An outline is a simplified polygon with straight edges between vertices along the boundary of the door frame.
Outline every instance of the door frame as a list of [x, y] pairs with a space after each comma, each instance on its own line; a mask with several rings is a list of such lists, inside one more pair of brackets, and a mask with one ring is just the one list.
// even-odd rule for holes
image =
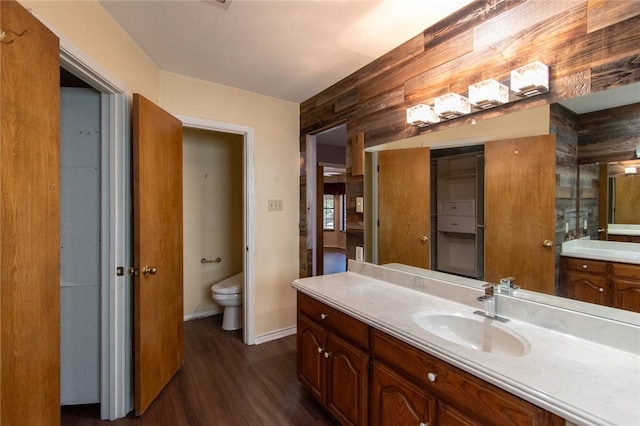
[[101, 204], [108, 207], [101, 210], [101, 231], [100, 338], [100, 418], [112, 420], [123, 417], [133, 408], [131, 386], [132, 353], [131, 324], [132, 320], [131, 297], [131, 279], [127, 274], [120, 275], [116, 273], [118, 267], [126, 268], [130, 264], [131, 254], [131, 222], [128, 213], [131, 209], [131, 172], [129, 166], [131, 159], [130, 148], [130, 113], [128, 91], [124, 85], [43, 20], [38, 18], [60, 38], [60, 66], [80, 78], [101, 93]]
[[182, 121], [184, 127], [203, 130], [237, 134], [243, 136], [243, 244], [244, 248], [243, 260], [244, 282], [244, 317], [243, 340], [246, 345], [255, 345], [254, 302], [254, 208], [253, 204], [254, 194], [253, 127], [199, 118], [195, 117], [174, 114], [175, 117]]

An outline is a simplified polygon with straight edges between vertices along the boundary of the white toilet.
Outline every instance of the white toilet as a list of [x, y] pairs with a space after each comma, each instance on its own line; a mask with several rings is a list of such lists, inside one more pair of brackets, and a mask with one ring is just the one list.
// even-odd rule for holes
[[211, 295], [213, 300], [218, 304], [224, 307], [222, 330], [235, 330], [243, 328], [243, 308], [242, 310], [243, 300], [244, 274], [240, 273], [223, 280], [215, 284], [211, 288]]

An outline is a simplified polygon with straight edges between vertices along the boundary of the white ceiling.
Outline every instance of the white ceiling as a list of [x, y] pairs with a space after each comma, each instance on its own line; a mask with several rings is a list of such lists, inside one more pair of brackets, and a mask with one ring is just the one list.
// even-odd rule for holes
[[215, 5], [216, 1], [186, 0], [157, 1], [153, 0], [99, 0], [106, 10], [157, 65], [160, 69], [218, 83], [285, 100], [300, 103], [341, 80], [470, 2], [472, 0], [232, 0], [226, 9]]

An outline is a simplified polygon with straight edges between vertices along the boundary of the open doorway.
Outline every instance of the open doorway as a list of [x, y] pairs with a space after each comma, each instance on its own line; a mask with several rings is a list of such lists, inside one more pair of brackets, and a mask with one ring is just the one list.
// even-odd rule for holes
[[[184, 320], [222, 314], [231, 322], [229, 303], [237, 304], [243, 288], [233, 289], [231, 285], [225, 285], [225, 295], [219, 303], [212, 299], [213, 285], [222, 282], [233, 284], [230, 278], [243, 273], [243, 203], [243, 135], [223, 132], [185, 127], [183, 131], [183, 200], [184, 222], [183, 228], [184, 242]], [[234, 321], [234, 329], [242, 328], [241, 321]]]
[[[236, 180], [241, 179], [242, 184], [234, 190], [242, 192], [241, 200], [237, 203], [241, 206], [241, 211], [234, 210], [236, 215], [241, 215], [241, 224], [242, 240], [241, 249], [242, 253], [241, 258], [232, 261], [242, 263], [240, 268], [233, 264], [236, 269], [243, 271], [243, 284], [244, 288], [243, 299], [243, 337], [244, 343], [250, 345], [255, 344], [254, 319], [253, 309], [254, 303], [253, 295], [254, 281], [254, 249], [253, 178], [253, 131], [251, 127], [186, 116], [178, 116], [186, 132], [204, 132], [210, 136], [214, 134], [231, 139], [232, 143], [241, 145], [241, 163], [236, 165], [241, 170], [237, 170]], [[200, 263], [202, 258], [206, 260], [215, 260], [219, 255], [214, 253], [209, 254], [195, 255], [200, 268], [204, 265]], [[205, 309], [205, 314], [210, 314], [214, 311]], [[213, 262], [222, 264], [226, 260], [220, 255], [222, 262]], [[220, 222], [217, 226], [227, 226]], [[206, 291], [206, 284], [203, 289], [199, 291]], [[185, 268], [188, 266], [185, 258]]]
[[[61, 41], [60, 48], [61, 86], [70, 87], [66, 91], [76, 93], [66, 100], [72, 105], [76, 103], [78, 94], [91, 106], [93, 121], [90, 129], [82, 120], [74, 132], [84, 141], [79, 146], [67, 145], [61, 139], [61, 149], [67, 149], [71, 159], [61, 170], [72, 187], [61, 189], [61, 226], [71, 226], [67, 231], [67, 244], [81, 240], [92, 248], [85, 253], [82, 247], [71, 247], [71, 259], [62, 259], [61, 269], [69, 269], [61, 277], [61, 361], [61, 376], [71, 373], [66, 383], [73, 383], [73, 375], [84, 374], [94, 377], [91, 392], [75, 388], [61, 389], [62, 404], [85, 403], [76, 398], [66, 399], [65, 395], [86, 393], [100, 405], [100, 418], [112, 420], [123, 417], [132, 409], [131, 392], [131, 280], [124, 272], [124, 266], [129, 265], [131, 257], [131, 223], [128, 214], [131, 210], [129, 113], [127, 96], [122, 84], [111, 78], [103, 77], [109, 74], [88, 64], [93, 63], [67, 41]], [[88, 282], [78, 282], [72, 277], [84, 276], [77, 268], [86, 266], [78, 256], [90, 254], [93, 286], [81, 286], [75, 289], [63, 288], [67, 283], [84, 284]], [[89, 325], [82, 333], [82, 338], [77, 338], [72, 330], [65, 330], [65, 322], [77, 326], [90, 316]], [[81, 372], [75, 366], [76, 352], [85, 350], [88, 341], [92, 345]], [[73, 238], [73, 233], [83, 233], [90, 228], [91, 238]], [[81, 301], [63, 293], [82, 293]], [[77, 157], [93, 156], [91, 165]], [[88, 195], [86, 199], [76, 192], [75, 186]], [[91, 175], [91, 179], [83, 182], [86, 177], [79, 174]], [[79, 214], [83, 220], [73, 219]], [[66, 386], [63, 377], [60, 385]]]
[[308, 218], [309, 238], [312, 249], [312, 275], [318, 275], [346, 271], [346, 143], [347, 139], [346, 124], [341, 124], [307, 137], [307, 159], [306, 168], [307, 182]]

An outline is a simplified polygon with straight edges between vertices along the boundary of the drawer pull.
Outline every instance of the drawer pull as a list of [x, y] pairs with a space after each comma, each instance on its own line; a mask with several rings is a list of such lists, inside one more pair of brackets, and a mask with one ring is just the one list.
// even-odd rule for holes
[[321, 320], [322, 319], [323, 320], [327, 318], [327, 315], [323, 313], [320, 315]]
[[435, 373], [431, 373], [431, 372], [427, 374], [427, 377], [430, 382], [435, 382], [437, 375]]
[[588, 266], [585, 264], [583, 264], [582, 267], [584, 269], [588, 269]]
[[603, 291], [604, 293], [604, 288], [601, 287], [597, 290], [602, 293]]

